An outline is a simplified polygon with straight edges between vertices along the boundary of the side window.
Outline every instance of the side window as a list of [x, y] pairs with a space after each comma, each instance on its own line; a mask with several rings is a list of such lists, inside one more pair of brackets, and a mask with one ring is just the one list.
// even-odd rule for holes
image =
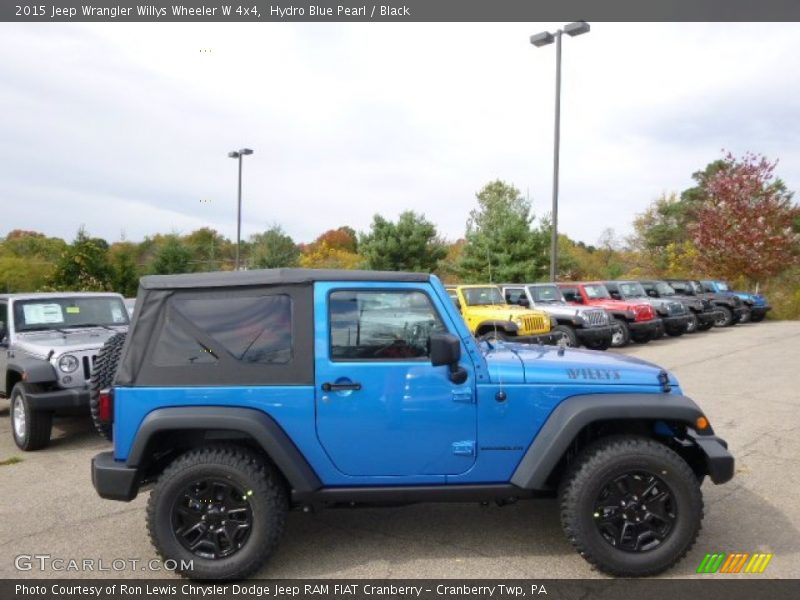
[[292, 359], [292, 312], [291, 299], [288, 295], [278, 294], [264, 296], [203, 298], [179, 297], [174, 299], [159, 337], [153, 359], [157, 366], [183, 366], [195, 364], [212, 364], [218, 362], [219, 358], [213, 349], [207, 347], [170, 314], [174, 309], [210, 338], [236, 360], [244, 363], [269, 364], [286, 364]]
[[569, 302], [580, 302], [580, 296], [578, 292], [577, 288], [562, 288], [562, 293], [565, 299]]
[[383, 292], [379, 291], [342, 291], [331, 292], [329, 303], [330, 331], [330, 348], [332, 360], [403, 360], [425, 358], [429, 356], [429, 340], [431, 333], [447, 331], [427, 295], [418, 291]]
[[9, 324], [8, 321], [8, 308], [6, 302], [0, 302], [0, 339], [8, 335]]
[[514, 288], [505, 288], [505, 298], [508, 304], [517, 305], [520, 299], [526, 298], [524, 289]]

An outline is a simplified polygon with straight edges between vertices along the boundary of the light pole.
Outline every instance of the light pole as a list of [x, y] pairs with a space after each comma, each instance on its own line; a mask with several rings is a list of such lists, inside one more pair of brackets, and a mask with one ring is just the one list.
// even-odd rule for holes
[[242, 192], [242, 157], [244, 156], [253, 154], [253, 150], [248, 148], [243, 148], [236, 151], [232, 151], [228, 153], [228, 157], [238, 159], [238, 181], [237, 236], [235, 260], [235, 270], [239, 271], [240, 263], [241, 222]]
[[554, 148], [553, 169], [552, 214], [550, 280], [556, 282], [557, 276], [558, 228], [557, 230], [558, 208], [559, 175], [560, 133], [560, 106], [561, 84], [561, 54], [562, 34], [566, 33], [573, 37], [590, 31], [590, 25], [583, 21], [578, 21], [566, 25], [554, 33], [543, 32], [530, 36], [530, 43], [537, 47], [541, 47], [556, 42], [556, 80], [555, 103]]

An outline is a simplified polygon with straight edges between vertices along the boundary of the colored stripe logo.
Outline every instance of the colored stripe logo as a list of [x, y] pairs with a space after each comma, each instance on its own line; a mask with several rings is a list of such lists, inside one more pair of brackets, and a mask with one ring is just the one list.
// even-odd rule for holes
[[750, 574], [763, 573], [774, 555], [771, 553], [707, 553], [698, 567], [696, 572], [703, 574], [723, 573], [725, 574], [746, 573]]

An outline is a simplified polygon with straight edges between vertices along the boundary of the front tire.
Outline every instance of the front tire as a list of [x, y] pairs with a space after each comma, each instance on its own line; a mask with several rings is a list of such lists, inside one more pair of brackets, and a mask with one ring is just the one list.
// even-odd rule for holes
[[566, 340], [566, 345], [569, 347], [576, 347], [579, 345], [578, 342], [577, 335], [574, 328], [568, 325], [559, 324], [551, 328], [551, 334], [560, 333], [562, 337]]
[[696, 314], [690, 313], [688, 322], [687, 327], [685, 331], [687, 333], [694, 333], [698, 331], [698, 327], [699, 323]]
[[48, 445], [50, 440], [52, 427], [52, 412], [33, 409], [27, 396], [28, 393], [34, 393], [42, 390], [41, 386], [19, 382], [13, 387], [10, 399], [10, 415], [12, 423], [12, 435], [17, 446], [24, 451], [32, 451], [40, 449]]
[[178, 573], [194, 579], [242, 579], [258, 570], [274, 551], [283, 532], [289, 505], [285, 482], [281, 475], [260, 456], [246, 449], [234, 446], [213, 446], [194, 449], [180, 456], [164, 470], [150, 496], [147, 508], [147, 525], [152, 543], [162, 558], [176, 560]]
[[718, 306], [717, 309], [718, 313], [717, 317], [715, 321], [715, 326], [720, 327], [728, 327], [734, 324], [734, 315], [732, 310], [725, 306]]
[[741, 315], [739, 321], [739, 323], [746, 323], [751, 322], [752, 318], [752, 312], [750, 309], [746, 309]]
[[626, 346], [630, 343], [631, 337], [629, 326], [624, 319], [615, 317], [614, 319], [616, 327], [614, 333], [612, 334], [611, 347], [622, 347]]
[[703, 516], [703, 503], [698, 478], [686, 462], [671, 449], [652, 439], [632, 436], [614, 436], [601, 439], [585, 449], [562, 478], [559, 495], [562, 526], [567, 537], [582, 557], [600, 570], [614, 576], [634, 577], [654, 575], [671, 568], [687, 554], [698, 536]]

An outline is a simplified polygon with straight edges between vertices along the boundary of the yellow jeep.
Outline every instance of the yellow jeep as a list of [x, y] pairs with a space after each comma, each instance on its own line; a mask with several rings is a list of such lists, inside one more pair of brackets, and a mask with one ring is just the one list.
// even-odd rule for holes
[[455, 306], [459, 309], [468, 327], [476, 338], [495, 339], [523, 342], [541, 341], [550, 342], [551, 317], [546, 313], [537, 309], [530, 309], [519, 306], [507, 304], [499, 287], [492, 285], [447, 285], [446, 289]]

